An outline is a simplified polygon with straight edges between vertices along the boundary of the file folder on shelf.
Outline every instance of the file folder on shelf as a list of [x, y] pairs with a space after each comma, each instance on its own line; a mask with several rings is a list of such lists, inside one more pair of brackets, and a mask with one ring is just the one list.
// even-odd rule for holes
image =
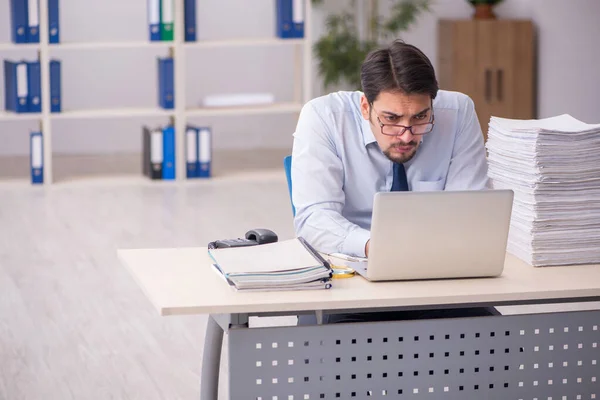
[[150, 41], [161, 41], [161, 28], [160, 19], [161, 9], [160, 11], [161, 4], [160, 0], [148, 0], [147, 4], [148, 8], [148, 17], [149, 33], [149, 37]]
[[193, 42], [197, 40], [196, 31], [196, 0], [184, 0], [184, 16], [185, 26], [184, 37], [186, 42]]
[[31, 178], [31, 182], [34, 184], [39, 184], [43, 183], [43, 138], [41, 132], [31, 132], [30, 137], [30, 156]]
[[27, 63], [28, 89], [28, 112], [42, 112], [41, 95], [41, 80], [40, 61], [35, 61]]
[[59, 14], [59, 0], [48, 0], [48, 19], [49, 27], [48, 25], [49, 33], [49, 43], [60, 43]]
[[189, 125], [186, 130], [186, 178], [194, 178], [198, 177], [198, 129]]
[[50, 99], [51, 105], [50, 110], [52, 113], [56, 113], [61, 112], [61, 65], [60, 61], [56, 60], [51, 60], [49, 65], [50, 71]]
[[304, 0], [276, 0], [276, 33], [278, 37], [287, 39], [288, 38], [304, 38]]
[[148, 127], [143, 127], [143, 174], [153, 180], [162, 180], [163, 149], [163, 133], [161, 129], [151, 129]]
[[305, 4], [305, 0], [292, 0], [292, 26], [294, 37], [299, 38], [303, 38], [304, 36]]
[[16, 99], [16, 83], [14, 75], [15, 71], [13, 66], [11, 62], [7, 60], [4, 60], [4, 98], [5, 110], [10, 111], [14, 111], [15, 107]]
[[163, 180], [174, 180], [176, 175], [175, 154], [175, 130], [173, 126], [169, 126], [163, 129], [163, 155], [162, 176]]
[[198, 157], [197, 176], [203, 178], [207, 178], [211, 176], [212, 144], [212, 133], [210, 127], [202, 127], [198, 129], [198, 140], [197, 140], [199, 149], [198, 153]]
[[28, 68], [26, 62], [23, 61], [16, 64], [15, 77], [16, 75], [16, 83], [17, 99], [15, 111], [20, 113], [29, 111], [28, 102]]
[[161, 11], [160, 36], [162, 41], [173, 41], [174, 37], [174, 0], [161, 0]]
[[28, 27], [27, 4], [27, 0], [10, 0], [10, 4], [11, 22], [12, 23], [11, 36], [13, 43], [27, 43], [28, 39]]
[[165, 109], [173, 109], [175, 105], [174, 104], [174, 62], [173, 58], [158, 58], [158, 77], [159, 81], [158, 88], [159, 106]]
[[28, 2], [27, 8], [28, 14], [28, 28], [27, 39], [29, 43], [39, 43], [40, 39], [39, 32], [39, 0], [27, 0]]
[[7, 60], [4, 61], [5, 75], [5, 109], [8, 111], [12, 111], [18, 113], [24, 113], [29, 111], [28, 102], [29, 104], [28, 93], [28, 67], [27, 63], [23, 61], [19, 62], [14, 62]]

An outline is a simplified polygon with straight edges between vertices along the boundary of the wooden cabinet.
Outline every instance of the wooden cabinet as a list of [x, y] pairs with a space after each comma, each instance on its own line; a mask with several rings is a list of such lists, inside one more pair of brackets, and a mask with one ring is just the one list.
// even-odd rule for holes
[[438, 28], [438, 63], [437, 72], [440, 88], [462, 92], [470, 96], [474, 102], [484, 136], [487, 139], [488, 124], [491, 116], [522, 119], [535, 118], [535, 81], [534, 33], [531, 21], [521, 20], [440, 20]]

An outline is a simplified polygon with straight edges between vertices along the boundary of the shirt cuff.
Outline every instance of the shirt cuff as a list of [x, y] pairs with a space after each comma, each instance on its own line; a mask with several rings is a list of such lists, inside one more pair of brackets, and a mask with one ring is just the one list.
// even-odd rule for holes
[[370, 231], [366, 230], [362, 228], [357, 228], [349, 233], [342, 245], [342, 253], [348, 255], [362, 257], [366, 257], [365, 251], [365, 247], [367, 242], [370, 238]]

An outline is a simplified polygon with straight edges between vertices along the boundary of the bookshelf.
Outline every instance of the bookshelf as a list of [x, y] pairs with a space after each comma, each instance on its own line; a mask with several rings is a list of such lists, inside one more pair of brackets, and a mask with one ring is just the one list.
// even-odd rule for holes
[[172, 42], [155, 42], [133, 41], [125, 41], [121, 42], [70, 42], [53, 44], [49, 44], [49, 49], [70, 50], [97, 49], [124, 49], [147, 48], [166, 48], [170, 47]]
[[266, 105], [231, 107], [219, 107], [203, 108], [187, 109], [184, 113], [188, 116], [202, 116], [206, 117], [213, 116], [240, 115], [257, 115], [266, 114], [289, 113], [297, 112], [301, 111], [302, 103], [278, 103]]
[[[147, 41], [121, 41], [65, 42], [50, 44], [48, 34], [48, 0], [39, 0], [39, 18], [40, 43], [26, 44], [0, 43], [0, 52], [11, 52], [15, 50], [34, 50], [38, 53], [41, 67], [42, 113], [10, 113], [0, 109], [0, 123], [7, 121], [39, 121], [44, 137], [44, 184], [53, 184], [52, 154], [52, 122], [61, 120], [100, 119], [118, 119], [138, 117], [168, 117], [176, 130], [176, 181], [186, 180], [185, 151], [185, 134], [188, 118], [230, 116], [292, 114], [299, 113], [303, 105], [311, 98], [312, 80], [311, 0], [304, 0], [304, 38], [282, 39], [277, 37], [274, 29], [272, 37], [215, 39], [207, 40], [199, 39], [195, 42], [184, 42], [184, 0], [174, 0], [174, 40], [158, 42]], [[143, 108], [131, 107], [108, 109], [63, 110], [59, 113], [50, 113], [50, 81], [48, 65], [54, 50], [73, 52], [108, 49], [139, 49], [148, 48], [166, 50], [174, 60], [175, 109], [167, 110], [159, 107]], [[201, 49], [210, 49], [258, 46], [289, 46], [293, 48], [294, 67], [293, 78], [293, 100], [268, 104], [230, 107], [200, 107], [186, 104], [186, 52]], [[68, 80], [68, 76], [62, 75], [62, 81]], [[157, 85], [157, 78], [150, 84]], [[146, 13], [145, 7], [139, 11]], [[272, 17], [275, 21], [275, 9]], [[147, 24], [145, 33], [147, 37]]]
[[278, 46], [282, 45], [286, 46], [293, 45], [300, 45], [304, 43], [304, 39], [290, 39], [268, 38], [259, 38], [257, 39], [242, 39], [220, 40], [208, 40], [196, 42], [184, 42], [184, 47], [189, 48], [209, 48], [231, 46]]
[[113, 109], [102, 109], [80, 110], [71, 111], [67, 110], [60, 113], [53, 113], [49, 116], [52, 120], [75, 119], [88, 119], [111, 118], [143, 117], [157, 117], [164, 116], [171, 117], [175, 114], [173, 110], [167, 110], [160, 108], [117, 108]]
[[0, 43], [0, 51], [9, 51], [13, 50], [17, 51], [24, 50], [39, 50], [40, 45], [36, 43], [34, 44], [25, 43], [25, 44], [4, 43]]
[[0, 121], [24, 121], [40, 119], [42, 115], [41, 113], [15, 113], [3, 111], [0, 111]]

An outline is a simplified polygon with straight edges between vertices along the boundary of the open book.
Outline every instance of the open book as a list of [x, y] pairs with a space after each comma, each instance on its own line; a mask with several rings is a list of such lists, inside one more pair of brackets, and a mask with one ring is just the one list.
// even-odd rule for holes
[[287, 290], [310, 289], [327, 289], [331, 287], [330, 281], [332, 273], [330, 265], [302, 238], [295, 238], [289, 240], [255, 246], [212, 249], [207, 250], [213, 261], [215, 269], [237, 290]]

